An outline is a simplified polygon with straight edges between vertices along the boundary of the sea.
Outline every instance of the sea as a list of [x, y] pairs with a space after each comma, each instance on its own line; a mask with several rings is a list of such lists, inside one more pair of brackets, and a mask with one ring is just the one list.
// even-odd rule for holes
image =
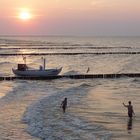
[[[49, 80], [0, 80], [0, 140], [140, 140], [140, 77], [135, 77], [131, 78], [126, 76], [119, 78], [106, 78], [76, 79], [64, 78]], [[18, 63], [23, 63], [23, 57], [26, 57], [26, 62], [29, 67], [33, 67], [37, 69], [42, 65], [42, 57], [46, 59], [46, 68], [54, 68], [63, 67], [60, 75], [92, 74], [107, 74], [130, 73], [140, 73], [140, 37], [100, 37], [66, 36], [0, 36], [0, 76], [15, 76], [12, 72], [12, 68], [16, 68]], [[127, 115], [127, 108], [124, 107], [122, 103], [128, 104], [128, 101], [131, 101], [135, 112], [133, 119], [129, 119]], [[65, 114], [60, 106], [65, 97], [68, 101], [68, 105]]]

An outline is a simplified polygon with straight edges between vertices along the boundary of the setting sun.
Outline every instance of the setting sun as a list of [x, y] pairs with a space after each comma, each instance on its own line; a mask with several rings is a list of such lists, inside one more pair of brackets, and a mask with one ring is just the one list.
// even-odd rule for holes
[[27, 10], [25, 9], [21, 11], [19, 15], [19, 18], [26, 21], [27, 20], [28, 20], [32, 18], [32, 16], [30, 12]]

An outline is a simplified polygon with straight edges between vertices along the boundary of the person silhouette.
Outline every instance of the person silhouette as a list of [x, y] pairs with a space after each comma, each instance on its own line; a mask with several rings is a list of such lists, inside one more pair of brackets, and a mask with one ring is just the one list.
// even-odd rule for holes
[[90, 70], [89, 66], [86, 72], [87, 74]]
[[128, 105], [125, 105], [123, 102], [124, 108], [125, 106], [128, 110], [128, 117], [130, 118], [134, 117], [132, 116], [135, 115], [133, 108], [132, 104], [131, 106], [131, 100], [130, 102], [129, 100]]
[[61, 106], [63, 110], [63, 113], [65, 113], [67, 106], [67, 98], [66, 98], [62, 101]]

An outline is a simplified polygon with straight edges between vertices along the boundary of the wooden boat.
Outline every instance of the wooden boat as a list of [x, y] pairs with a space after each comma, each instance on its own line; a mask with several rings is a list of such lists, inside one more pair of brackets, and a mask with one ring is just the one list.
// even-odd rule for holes
[[27, 76], [36, 77], [40, 77], [55, 76], [57, 75], [61, 72], [62, 68], [63, 67], [60, 68], [56, 69], [58, 68], [54, 69], [49, 69], [41, 70], [33, 69], [29, 70], [31, 69], [22, 70], [16, 69], [12, 69], [12, 70], [15, 75], [22, 76]]
[[14, 74], [18, 76], [21, 76], [30, 77], [28, 76], [33, 77], [42, 77], [55, 76], [59, 74], [61, 72], [62, 68], [63, 67], [59, 68], [45, 69], [45, 58], [44, 60], [44, 67], [40, 66], [40, 68], [38, 69], [29, 69], [27, 65], [25, 64], [27, 63], [23, 64], [18, 64], [17, 69], [15, 69], [13, 68], [12, 70]]

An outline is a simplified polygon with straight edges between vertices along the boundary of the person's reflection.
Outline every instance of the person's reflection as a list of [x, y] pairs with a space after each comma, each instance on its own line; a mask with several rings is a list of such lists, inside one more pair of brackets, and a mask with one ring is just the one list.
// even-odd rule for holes
[[133, 127], [133, 119], [132, 118], [128, 118], [127, 127], [128, 133], [131, 133], [130, 129], [131, 131]]

